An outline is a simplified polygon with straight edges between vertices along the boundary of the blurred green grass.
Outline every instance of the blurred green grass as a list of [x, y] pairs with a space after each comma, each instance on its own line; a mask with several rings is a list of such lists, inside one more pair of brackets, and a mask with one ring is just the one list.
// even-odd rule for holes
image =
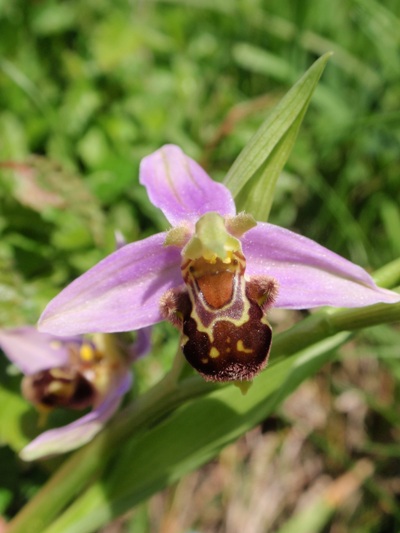
[[[177, 143], [216, 177], [221, 180], [237, 155], [278, 100], [319, 55], [331, 49], [334, 53], [308, 111], [295, 147], [278, 185], [270, 220], [303, 233], [369, 269], [377, 268], [400, 254], [400, 137], [400, 22], [396, 0], [341, 0], [328, 4], [323, 0], [305, 2], [249, 0], [173, 0], [138, 2], [119, 0], [0, 2], [0, 327], [35, 322], [47, 301], [63, 286], [114, 248], [114, 230], [122, 231], [127, 240], [136, 240], [168, 226], [136, 182], [140, 158], [167, 142]], [[348, 471], [359, 457], [368, 457], [375, 463], [375, 475], [366, 484], [354, 507], [327, 518], [323, 531], [346, 531], [350, 511], [352, 531], [397, 531], [400, 526], [398, 500], [398, 409], [400, 370], [398, 351], [400, 336], [398, 328], [378, 327], [364, 333], [360, 341], [351, 345], [331, 379], [327, 370], [307, 387], [324, 386], [326, 417], [333, 417], [331, 430], [316, 428], [311, 434], [315, 460], [332, 479]], [[7, 465], [5, 476], [13, 482], [0, 487], [0, 511], [12, 515], [37, 488], [53, 466], [22, 466], [7, 446], [0, 449], [0, 462]], [[367, 426], [360, 450], [343, 446], [334, 453], [329, 439], [348, 421], [336, 420], [333, 407], [348, 388], [362, 397], [366, 409], [353, 423]], [[139, 361], [137, 389], [142, 391], [168, 368], [177, 335], [164, 324], [155, 333], [158, 356]], [[365, 354], [378, 365], [375, 372], [355, 371], [352, 381], [339, 379], [343, 369]], [[224, 505], [232, 495], [224, 485], [216, 497], [215, 516], [224, 521]], [[278, 441], [296, 428], [283, 411], [278, 418]], [[202, 523], [200, 516], [184, 527], [198, 527], [200, 531], [229, 531]], [[7, 398], [16, 400], [18, 383], [5, 375]], [[223, 473], [229, 479], [241, 461], [241, 442], [232, 454], [240, 454]], [[134, 531], [151, 530], [148, 522], [134, 518]], [[134, 516], [150, 515], [155, 502]], [[332, 471], [332, 454], [341, 457]], [[243, 455], [256, 453], [250, 445]], [[391, 385], [377, 391], [380, 383]], [[387, 481], [391, 469], [397, 474]], [[162, 503], [168, 506], [168, 492]], [[167, 517], [173, 506], [164, 510]]]

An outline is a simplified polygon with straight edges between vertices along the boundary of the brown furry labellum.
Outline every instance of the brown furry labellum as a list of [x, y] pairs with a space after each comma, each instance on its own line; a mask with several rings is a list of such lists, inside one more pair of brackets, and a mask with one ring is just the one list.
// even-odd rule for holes
[[83, 409], [92, 405], [95, 397], [95, 390], [91, 383], [86, 379], [82, 373], [69, 367], [59, 367], [46, 370], [43, 370], [31, 375], [25, 376], [22, 382], [22, 389], [24, 397], [35, 405], [50, 409], [56, 407], [66, 407], [74, 409]]
[[246, 280], [244, 275], [245, 269], [245, 259], [241, 252], [235, 251], [229, 261], [225, 262], [218, 258], [211, 262], [201, 258], [184, 260], [181, 268], [185, 287], [169, 290], [162, 298], [161, 305], [162, 315], [182, 331], [182, 350], [187, 360], [207, 381], [249, 381], [265, 367], [271, 347], [272, 330], [265, 313], [267, 309], [272, 305], [277, 293], [277, 282], [272, 278], [265, 276], [257, 276]]

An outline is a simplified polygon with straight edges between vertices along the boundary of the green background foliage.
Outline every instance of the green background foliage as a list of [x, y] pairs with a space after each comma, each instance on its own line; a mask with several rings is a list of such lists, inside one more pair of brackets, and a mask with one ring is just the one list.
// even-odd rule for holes
[[[149, 202], [137, 179], [140, 159], [166, 142], [177, 143], [216, 179], [223, 179], [237, 156], [284, 95], [318, 57], [328, 51], [334, 52], [310, 103], [288, 162], [278, 181], [269, 220], [304, 234], [368, 269], [375, 269], [400, 256], [400, 164], [399, 160], [400, 122], [400, 24], [397, 1], [352, 0], [295, 2], [291, 0], [178, 0], [150, 1], [106, 0], [26, 2], [0, 0], [0, 328], [35, 322], [44, 306], [62, 287], [114, 249], [114, 232], [120, 230], [129, 242], [168, 228], [164, 217]], [[358, 471], [360, 457], [374, 463], [375, 471], [359, 492], [358, 501], [350, 508], [327, 497], [306, 500], [304, 508], [322, 519], [314, 526], [306, 519], [306, 532], [315, 531], [396, 531], [400, 527], [399, 494], [398, 404], [400, 375], [398, 327], [379, 326], [366, 330], [336, 356], [298, 395], [317, 388], [319, 401], [330, 423], [300, 426], [289, 407], [274, 410], [275, 429], [257, 433], [257, 450], [273, 436], [281, 442], [269, 463], [274, 464], [287, 436], [308, 426], [306, 452], [332, 482]], [[0, 470], [0, 512], [10, 519], [39, 488], [60, 463], [59, 459], [27, 466], [14, 453], [39, 432], [36, 412], [19, 396], [19, 377], [3, 357], [1, 361]], [[169, 370], [179, 337], [167, 324], [155, 327], [153, 355], [135, 365], [136, 380], [131, 399], [147, 389]], [[227, 531], [226, 513], [233, 495], [222, 482], [209, 502], [214, 513], [200, 507], [190, 522], [180, 522], [183, 531]], [[155, 521], [155, 504], [150, 501], [125, 519], [121, 531], [163, 530]], [[295, 524], [302, 511], [295, 500], [283, 503], [284, 515], [266, 518], [262, 531], [275, 531], [291, 516]], [[348, 390], [356, 395], [365, 413], [354, 420], [339, 401]], [[164, 517], [174, 516], [173, 496], [185, 505], [178, 485], [162, 496]], [[276, 329], [284, 329], [301, 317], [293, 314], [271, 314]], [[171, 482], [213, 456], [207, 454], [184, 467], [178, 465]], [[353, 445], [348, 437], [354, 424], [365, 424], [366, 430]], [[227, 479], [241, 468], [239, 452], [225, 475]], [[49, 424], [65, 423], [70, 414], [54, 413]], [[244, 455], [251, 466], [256, 446], [249, 446]], [[235, 482], [247, 479], [245, 469]], [[225, 460], [223, 454], [216, 462], [217, 469]], [[304, 491], [315, 486], [311, 478]], [[181, 410], [173, 421], [179, 426]], [[122, 456], [130, 461], [128, 448]], [[251, 488], [241, 498], [250, 498]]]

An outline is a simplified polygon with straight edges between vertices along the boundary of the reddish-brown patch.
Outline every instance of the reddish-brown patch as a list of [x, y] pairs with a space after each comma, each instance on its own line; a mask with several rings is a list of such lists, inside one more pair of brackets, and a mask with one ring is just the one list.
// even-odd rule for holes
[[[79, 371], [71, 369], [68, 367], [61, 367], [40, 371], [32, 375], [25, 376], [22, 382], [22, 390], [25, 397], [34, 404], [49, 407], [66, 407], [74, 409], [83, 409], [92, 405], [95, 397], [95, 391], [91, 384]], [[53, 388], [54, 384], [58, 384], [58, 390]]]
[[233, 294], [233, 286], [234, 274], [230, 272], [220, 272], [218, 273], [205, 275], [197, 279], [198, 286], [209, 306], [215, 309], [219, 309], [225, 306], [231, 301]]

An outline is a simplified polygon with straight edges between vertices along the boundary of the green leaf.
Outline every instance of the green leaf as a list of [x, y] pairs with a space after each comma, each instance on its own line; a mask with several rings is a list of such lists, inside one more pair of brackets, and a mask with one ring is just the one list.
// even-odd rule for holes
[[381, 218], [384, 226], [387, 237], [393, 251], [393, 255], [400, 255], [400, 244], [398, 236], [398, 229], [400, 226], [400, 214], [397, 202], [394, 200], [384, 197], [381, 201], [379, 205], [379, 209]]
[[26, 433], [33, 428], [36, 418], [31, 407], [23, 398], [19, 393], [0, 386], [0, 400], [2, 407], [2, 414], [0, 420], [0, 445], [8, 445], [17, 452], [21, 450], [29, 441]]
[[57, 520], [44, 533], [90, 533], [153, 494], [216, 456], [222, 448], [270, 415], [303, 380], [312, 375], [324, 364], [331, 359], [336, 349], [348, 339], [350, 333], [339, 333], [273, 365], [258, 377], [246, 395], [242, 395], [237, 387], [230, 386], [214, 391], [202, 398], [185, 404], [156, 426], [127, 443], [119, 452], [117, 462], [99, 481], [95, 483]]
[[225, 185], [229, 188], [235, 198], [239, 210], [248, 210], [257, 220], [266, 221], [269, 215], [274, 195], [275, 186], [282, 169], [288, 158], [295, 141], [299, 128], [309, 104], [312, 95], [328, 60], [331, 54], [327, 53], [317, 60], [296, 84], [292, 88], [270, 114], [235, 161], [224, 180]]
[[241, 67], [254, 72], [262, 73], [282, 82], [291, 83], [297, 76], [295, 78], [295, 69], [291, 63], [277, 54], [274, 54], [266, 50], [248, 43], [237, 43], [233, 48], [232, 53], [235, 60]]

